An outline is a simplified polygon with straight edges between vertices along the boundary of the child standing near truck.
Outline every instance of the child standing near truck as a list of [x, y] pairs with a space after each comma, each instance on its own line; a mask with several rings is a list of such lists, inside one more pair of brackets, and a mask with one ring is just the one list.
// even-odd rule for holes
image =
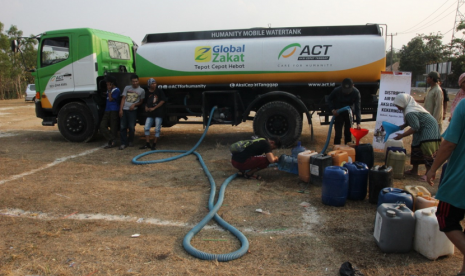
[[[147, 116], [144, 129], [146, 141], [146, 144], [139, 149], [144, 149], [151, 148], [151, 150], [156, 150], [156, 145], [157, 139], [160, 135], [161, 126], [164, 114], [163, 105], [165, 103], [166, 99], [164, 92], [161, 90], [157, 90], [157, 84], [154, 78], [149, 78], [148, 83], [149, 89], [146, 98], [145, 112], [147, 112]], [[154, 141], [152, 145], [150, 145], [150, 128], [155, 122], [155, 130]]]

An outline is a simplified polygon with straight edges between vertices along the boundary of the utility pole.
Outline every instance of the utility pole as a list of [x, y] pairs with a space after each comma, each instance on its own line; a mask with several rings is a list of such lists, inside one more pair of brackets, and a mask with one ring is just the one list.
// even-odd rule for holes
[[[397, 32], [396, 34], [392, 34], [392, 33], [386, 36], [391, 36], [391, 61], [390, 59], [391, 63], [390, 67], [391, 73], [393, 70], [393, 66], [392, 68], [393, 64], [393, 36], [397, 36]], [[465, 0], [461, 0], [464, 1], [465, 1]]]
[[459, 9], [465, 2], [465, 0], [457, 0], [457, 6], [456, 13], [453, 30], [452, 31], [452, 35], [451, 46], [455, 36], [456, 28], [457, 28], [461, 21], [465, 21], [465, 16], [461, 13]]
[[[450, 54], [452, 57], [452, 53], [453, 41], [454, 43], [456, 29], [461, 22], [464, 21], [465, 21], [465, 16], [461, 13], [459, 9], [465, 2], [465, 0], [457, 0], [457, 6], [455, 19], [454, 24], [452, 31], [452, 37], [450, 45]], [[448, 75], [452, 72], [447, 72], [446, 75], [446, 85], [449, 85], [448, 81], [449, 77]]]

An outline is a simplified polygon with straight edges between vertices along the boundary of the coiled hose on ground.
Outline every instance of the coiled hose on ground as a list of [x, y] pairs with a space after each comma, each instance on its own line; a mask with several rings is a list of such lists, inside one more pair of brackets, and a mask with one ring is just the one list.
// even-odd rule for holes
[[[213, 178], [199, 153], [195, 152], [195, 150], [203, 140], [209, 128], [214, 111], [217, 107], [215, 106], [211, 111], [206, 129], [197, 143], [193, 148], [187, 151], [181, 150], [161, 150], [149, 151], [136, 156], [132, 159], [132, 163], [138, 165], [159, 163], [172, 161], [181, 158], [190, 154], [196, 155], [211, 185], [211, 189], [208, 203], [209, 213], [191, 230], [187, 233], [183, 240], [183, 246], [187, 252], [195, 257], [205, 260], [215, 260], [223, 262], [237, 259], [246, 254], [249, 247], [249, 243], [246, 237], [238, 230], [222, 219], [217, 213], [223, 203], [225, 190], [227, 186], [233, 179], [237, 177], [237, 174], [233, 174], [226, 179], [221, 186], [216, 204], [214, 204], [214, 200], [216, 191], [216, 185]], [[201, 251], [193, 247], [190, 243], [192, 239], [213, 217], [217, 223], [237, 237], [241, 243], [241, 247], [236, 251], [224, 254], [212, 254]], [[155, 153], [183, 153], [179, 155], [163, 159], [143, 161], [138, 161], [141, 157]]]

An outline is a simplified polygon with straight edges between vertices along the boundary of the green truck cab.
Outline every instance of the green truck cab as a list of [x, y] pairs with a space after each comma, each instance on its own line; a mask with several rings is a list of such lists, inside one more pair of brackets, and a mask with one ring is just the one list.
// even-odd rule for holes
[[[129, 75], [135, 71], [135, 50], [136, 44], [128, 37], [122, 35], [88, 28], [73, 29], [50, 31], [39, 36], [37, 68], [33, 74], [35, 78], [36, 89], [39, 93], [39, 98], [36, 104], [36, 113], [38, 117], [43, 119], [42, 125], [51, 126], [57, 124], [61, 134], [69, 141], [76, 142], [88, 142], [98, 131], [99, 123], [105, 107], [105, 97], [106, 87], [104, 81], [104, 76], [110, 74], [117, 77], [119, 86], [129, 81]], [[121, 91], [125, 87], [120, 87]]]

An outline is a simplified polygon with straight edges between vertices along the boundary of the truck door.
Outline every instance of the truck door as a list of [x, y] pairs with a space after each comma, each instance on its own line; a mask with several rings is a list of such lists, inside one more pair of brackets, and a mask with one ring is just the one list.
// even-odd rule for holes
[[73, 49], [75, 54], [74, 56], [75, 60], [73, 64], [74, 78], [75, 91], [95, 91], [97, 88], [97, 76], [98, 78], [97, 58], [96, 54], [92, 50], [92, 43], [90, 35], [86, 34], [87, 35], [79, 35], [77, 39], [78, 41], [77, 45], [77, 49]]
[[74, 77], [72, 64], [73, 62], [73, 56], [71, 53], [72, 48], [70, 48], [71, 42], [71, 36], [57, 36], [55, 37], [47, 37], [42, 40], [40, 46], [40, 65], [37, 71], [37, 77], [39, 81], [39, 85], [41, 94], [41, 102], [43, 108], [52, 108], [55, 98], [61, 93], [74, 91]]

